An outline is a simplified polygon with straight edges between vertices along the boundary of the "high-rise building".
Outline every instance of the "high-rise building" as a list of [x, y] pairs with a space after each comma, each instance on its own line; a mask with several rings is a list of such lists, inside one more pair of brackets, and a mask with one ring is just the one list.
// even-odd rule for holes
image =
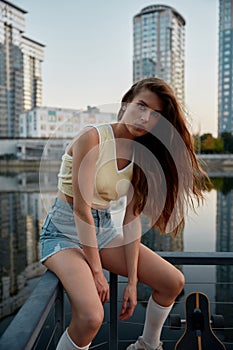
[[180, 102], [184, 105], [185, 99], [184, 77], [185, 65], [185, 20], [173, 7], [162, 5], [151, 5], [142, 9], [140, 13], [136, 14], [133, 19], [134, 44], [133, 47], [133, 81], [135, 82], [143, 78], [150, 77], [160, 77], [172, 86]]
[[41, 104], [42, 87], [41, 70], [41, 66], [43, 59], [43, 49], [44, 45], [27, 38], [23, 35], [25, 28], [25, 17], [26, 11], [6, 0], [0, 0], [0, 137], [8, 137], [10, 138], [19, 136], [19, 115], [26, 109], [30, 109]]
[[233, 38], [233, 0], [219, 0], [219, 51], [218, 74], [218, 133], [220, 136], [222, 132], [229, 132], [233, 133], [233, 50], [232, 46]]
[[24, 72], [24, 104], [23, 109], [27, 110], [31, 109], [35, 107], [41, 106], [42, 102], [42, 64], [44, 57], [44, 45], [33, 40], [23, 36], [21, 45], [22, 45], [23, 58]]

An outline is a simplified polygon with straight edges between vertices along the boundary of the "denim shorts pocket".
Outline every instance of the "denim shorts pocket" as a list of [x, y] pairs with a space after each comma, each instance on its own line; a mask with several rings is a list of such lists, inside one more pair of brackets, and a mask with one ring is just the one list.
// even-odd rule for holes
[[103, 219], [103, 223], [104, 227], [108, 228], [109, 227], [112, 225], [112, 220], [110, 212], [106, 212]]
[[49, 213], [46, 218], [44, 223], [42, 227], [42, 231], [40, 237], [40, 239], [43, 239], [48, 236], [52, 236], [57, 235], [57, 234], [59, 231], [55, 225], [53, 224], [52, 219], [52, 215]]
[[111, 220], [111, 214], [108, 210], [106, 213], [106, 216], [107, 220]]
[[72, 209], [70, 208], [67, 210], [65, 210], [61, 208], [55, 208], [53, 211], [53, 213], [52, 220], [54, 224], [69, 225], [73, 224], [74, 222], [74, 215]]
[[51, 214], [48, 214], [47, 217], [46, 217], [43, 225], [42, 228], [43, 231], [47, 230], [48, 227], [51, 221]]

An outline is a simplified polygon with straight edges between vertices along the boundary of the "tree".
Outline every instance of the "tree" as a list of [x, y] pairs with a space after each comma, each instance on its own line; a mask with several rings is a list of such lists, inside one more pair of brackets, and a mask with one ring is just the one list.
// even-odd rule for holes
[[214, 144], [215, 152], [218, 153], [222, 153], [224, 150], [224, 142], [222, 138], [219, 137], [214, 139]]
[[213, 137], [212, 134], [208, 133], [204, 134], [203, 134], [200, 139], [201, 139], [201, 152], [204, 153], [219, 153], [223, 152], [224, 148], [224, 143], [222, 139]]

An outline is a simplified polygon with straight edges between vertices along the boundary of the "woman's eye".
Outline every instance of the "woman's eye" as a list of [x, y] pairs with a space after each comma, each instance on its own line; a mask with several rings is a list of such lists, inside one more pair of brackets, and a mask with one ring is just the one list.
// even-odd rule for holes
[[159, 112], [155, 111], [154, 110], [151, 114], [152, 116], [156, 118], [161, 116], [161, 114]]
[[146, 106], [141, 104], [138, 104], [138, 106], [141, 111], [145, 111], [146, 110]]

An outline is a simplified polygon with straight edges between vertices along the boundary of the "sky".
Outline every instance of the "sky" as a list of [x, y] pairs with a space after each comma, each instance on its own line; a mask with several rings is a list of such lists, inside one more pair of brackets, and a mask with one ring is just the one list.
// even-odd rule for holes
[[42, 65], [43, 93], [42, 105], [50, 107], [72, 108], [76, 109], [85, 108], [89, 105], [99, 107], [120, 102], [122, 95], [132, 86], [133, 32], [133, 16], [140, 12], [142, 8], [154, 4], [162, 4], [174, 7], [184, 18], [186, 22], [185, 37], [185, 85], [186, 107], [189, 112], [189, 121], [192, 132], [211, 133], [215, 136], [217, 135], [217, 99], [218, 63], [218, 0], [166, 0], [162, 1], [136, 0], [10, 0], [11, 2], [27, 11], [25, 18], [25, 31], [24, 35], [45, 45], [44, 61]]

